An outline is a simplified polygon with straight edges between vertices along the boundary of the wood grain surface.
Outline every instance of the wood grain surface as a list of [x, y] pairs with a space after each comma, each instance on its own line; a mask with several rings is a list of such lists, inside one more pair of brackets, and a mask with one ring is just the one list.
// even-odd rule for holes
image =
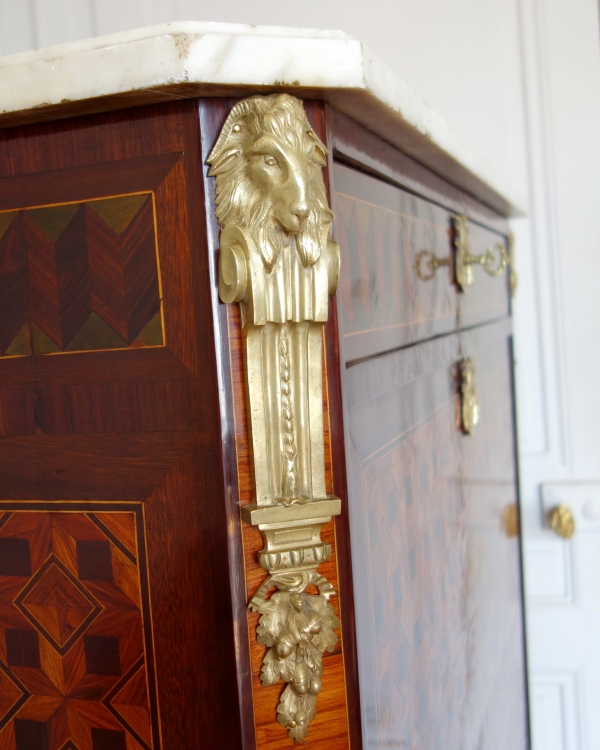
[[[338, 306], [343, 349], [350, 513], [361, 681], [361, 703], [365, 746], [460, 749], [529, 747], [520, 548], [520, 540], [505, 531], [506, 511], [518, 508], [508, 274], [494, 279], [475, 267], [475, 284], [465, 293], [458, 292], [449, 269], [440, 267], [433, 282], [417, 279], [414, 262], [419, 249], [432, 249], [441, 258], [452, 251], [452, 216], [467, 214], [473, 255], [494, 243], [508, 238], [505, 219], [332, 109], [328, 108], [329, 145], [332, 153], [331, 185], [335, 211], [334, 236], [340, 243], [344, 260]], [[462, 357], [473, 357], [482, 420], [471, 437], [462, 434], [457, 366]]]
[[11, 356], [135, 347], [163, 343], [153, 201], [150, 192], [92, 200], [0, 212], [0, 356]]
[[[497, 277], [489, 276], [480, 265], [473, 268], [474, 284], [463, 294], [454, 282], [453, 263], [438, 268], [431, 279], [420, 278], [415, 270], [418, 253], [426, 251], [441, 259], [453, 259], [453, 212], [377, 177], [335, 162], [332, 173], [335, 240], [340, 244], [343, 268], [339, 293], [343, 333], [343, 351], [346, 362], [352, 362], [452, 331], [504, 317], [510, 313], [510, 303], [507, 270]], [[474, 222], [469, 222], [470, 253], [477, 256], [496, 243], [508, 244], [506, 237]]]
[[[520, 549], [519, 539], [506, 533], [503, 521], [507, 507], [518, 504], [511, 383], [510, 320], [505, 320], [446, 336], [357, 364], [347, 372], [350, 504], [354, 542], [355, 585], [360, 629], [361, 699], [366, 717], [365, 741], [369, 749], [388, 746], [477, 750], [481, 747], [527, 749], [528, 735]], [[465, 356], [473, 358], [481, 418], [472, 435], [462, 435], [456, 364]]]
[[356, 167], [363, 172], [372, 174], [381, 178], [450, 211], [467, 215], [470, 220], [503, 234], [507, 233], [507, 221], [505, 217], [458, 188], [412, 158], [355, 122], [329, 105], [326, 107], [328, 131], [330, 135], [330, 150], [335, 161]]
[[[323, 661], [323, 688], [317, 699], [317, 715], [311, 724], [308, 736], [302, 746], [309, 748], [349, 748], [348, 723], [343, 647], [343, 633], [339, 629], [337, 646], [333, 654], [325, 653]], [[243, 333], [241, 329], [239, 307], [231, 305], [228, 310], [233, 397], [235, 413], [239, 498], [240, 507], [253, 501], [254, 487], [248, 440], [247, 407], [244, 379], [243, 350]], [[283, 686], [281, 682], [268, 688], [261, 686], [260, 673], [266, 648], [257, 643], [256, 636], [259, 614], [248, 612], [248, 635], [250, 649], [257, 750], [272, 750], [295, 745], [288, 737], [285, 729], [276, 720], [276, 709]], [[246, 589], [246, 600], [249, 601], [266, 577], [265, 571], [258, 563], [258, 553], [264, 546], [259, 529], [242, 522]], [[332, 556], [319, 567], [319, 572], [327, 578], [339, 593], [339, 584], [335, 525], [335, 520], [322, 528], [322, 539], [332, 545]], [[326, 485], [328, 494], [332, 494], [332, 478], [329, 421], [325, 418]], [[330, 599], [336, 615], [340, 618], [340, 595]], [[329, 415], [327, 389], [324, 389], [324, 414]]]
[[[77, 513], [105, 519], [107, 528], [88, 541], [103, 543], [128, 536], [109, 515], [136, 504], [143, 527], [144, 574], [148, 591], [147, 630], [154, 662], [157, 730], [145, 745], [131, 735], [117, 737], [118, 726], [100, 720], [91, 706], [82, 720], [73, 719], [71, 735], [57, 733], [38, 716], [15, 713], [0, 734], [1, 748], [25, 750], [72, 748], [88, 750], [213, 748], [242, 748], [234, 625], [230, 583], [228, 529], [209, 265], [204, 221], [198, 110], [195, 101], [185, 101], [4, 130], [0, 134], [0, 181], [15, 188], [9, 201], [5, 192], [2, 210], [89, 201], [138, 192], [152, 193], [155, 209], [154, 227], [160, 272], [160, 299], [164, 315], [164, 347], [0, 357], [0, 500], [12, 503], [11, 512], [73, 513], [79, 520], [73, 546], [88, 527]], [[116, 266], [109, 261], [96, 271], [104, 281], [99, 290], [106, 319], [131, 339], [139, 325], [133, 313], [150, 288], [138, 272], [136, 250], [146, 246], [146, 230], [131, 237], [132, 277], [125, 272], [120, 296], [112, 293]], [[102, 703], [106, 683], [117, 678], [117, 638], [120, 668], [127, 664], [127, 638], [117, 625], [109, 632], [88, 632], [87, 659], [78, 661]], [[14, 658], [36, 663], [31, 636], [10, 636]], [[69, 303], [76, 309], [81, 286], [68, 284], [64, 321], [70, 320]], [[83, 576], [93, 562], [92, 547], [82, 558]], [[96, 575], [108, 576], [106, 559], [98, 558]], [[77, 605], [76, 583], [69, 581], [71, 600]], [[119, 229], [119, 216], [103, 214]], [[0, 696], [13, 690], [0, 680]], [[130, 583], [123, 583], [132, 597], [135, 591]], [[153, 304], [140, 303], [149, 315]]]
[[70, 741], [81, 750], [98, 750], [98, 734], [112, 739], [112, 747], [128, 747], [143, 750], [160, 748], [160, 733], [149, 602], [142, 507], [139, 503], [113, 508], [107, 503], [56, 511], [60, 504], [48, 502], [27, 508], [17, 502], [0, 502], [0, 630], [7, 648], [2, 652], [3, 678], [0, 688], [3, 715], [0, 719], [0, 746], [4, 749], [64, 748]]

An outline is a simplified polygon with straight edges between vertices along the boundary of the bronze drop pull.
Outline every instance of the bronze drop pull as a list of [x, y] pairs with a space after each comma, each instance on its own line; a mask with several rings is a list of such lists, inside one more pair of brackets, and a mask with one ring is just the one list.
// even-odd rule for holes
[[460, 391], [461, 401], [461, 425], [463, 433], [467, 435], [471, 435], [480, 419], [480, 413], [479, 406], [475, 384], [475, 369], [473, 361], [470, 357], [461, 360], [459, 363]]

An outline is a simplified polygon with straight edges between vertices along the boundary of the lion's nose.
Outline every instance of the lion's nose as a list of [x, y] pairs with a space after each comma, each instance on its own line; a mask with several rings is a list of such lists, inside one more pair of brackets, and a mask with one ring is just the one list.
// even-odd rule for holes
[[299, 218], [301, 220], [305, 220], [309, 214], [309, 210], [308, 203], [304, 201], [298, 201], [291, 205], [290, 207], [292, 214]]

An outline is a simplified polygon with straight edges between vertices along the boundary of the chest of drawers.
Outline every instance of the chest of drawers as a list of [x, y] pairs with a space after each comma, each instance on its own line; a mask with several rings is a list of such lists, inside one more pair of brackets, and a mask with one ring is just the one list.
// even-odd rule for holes
[[[401, 747], [470, 750], [528, 747], [512, 369], [508, 199], [456, 153], [423, 133], [370, 84], [351, 83], [358, 47], [346, 37], [184, 24], [9, 58], [0, 79], [13, 102], [0, 119], [0, 506], [0, 744], [11, 750], [176, 750], [193, 747], [274, 750], [301, 742], [313, 749]], [[27, 72], [39, 94], [17, 93], [10, 83]], [[274, 61], [287, 62], [293, 83], [271, 76]], [[224, 43], [220, 68], [210, 55]], [[75, 73], [100, 70], [92, 81]], [[264, 71], [243, 66], [263, 59]]]

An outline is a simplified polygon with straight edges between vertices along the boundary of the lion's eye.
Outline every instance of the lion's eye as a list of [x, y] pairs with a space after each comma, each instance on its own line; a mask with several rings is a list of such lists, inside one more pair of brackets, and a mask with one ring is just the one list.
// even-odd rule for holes
[[268, 155], [264, 156], [264, 160], [267, 166], [278, 166], [278, 163], [276, 158], [272, 156]]

